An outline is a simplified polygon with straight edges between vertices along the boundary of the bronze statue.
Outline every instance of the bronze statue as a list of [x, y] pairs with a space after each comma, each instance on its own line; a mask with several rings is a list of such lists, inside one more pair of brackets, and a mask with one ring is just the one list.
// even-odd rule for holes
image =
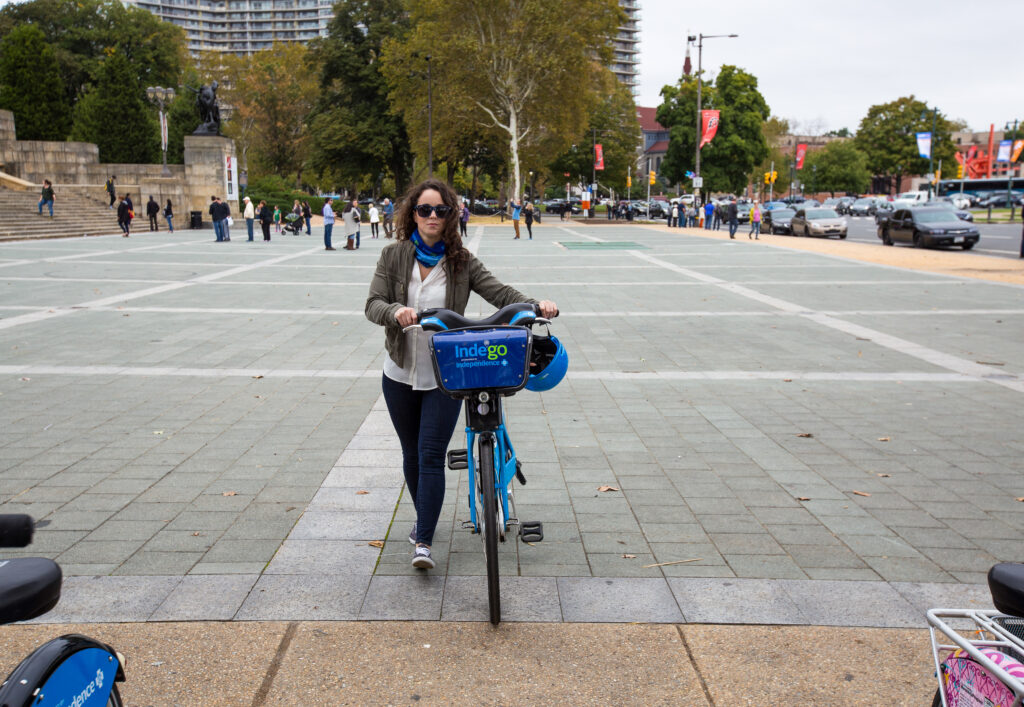
[[201, 122], [192, 135], [220, 135], [220, 111], [217, 103], [216, 92], [219, 84], [214, 79], [209, 86], [202, 85], [198, 90], [187, 87], [197, 93], [196, 102]]

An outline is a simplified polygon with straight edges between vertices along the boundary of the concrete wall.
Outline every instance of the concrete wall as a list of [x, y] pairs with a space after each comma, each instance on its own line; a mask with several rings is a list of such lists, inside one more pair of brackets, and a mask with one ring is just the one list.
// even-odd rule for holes
[[[107, 178], [115, 174], [118, 193], [131, 192], [135, 204], [145, 203], [151, 194], [163, 205], [170, 198], [178, 214], [191, 209], [201, 211], [206, 219], [211, 195], [225, 196], [225, 155], [235, 156], [234, 140], [216, 136], [185, 136], [185, 165], [169, 165], [170, 177], [164, 177], [161, 164], [116, 164], [99, 162], [97, 146], [88, 142], [17, 141], [13, 113], [0, 109], [0, 171], [37, 184], [49, 178], [57, 191], [91, 197], [106, 204], [108, 198], [103, 188]], [[234, 200], [229, 202], [233, 213], [238, 213], [237, 193]]]

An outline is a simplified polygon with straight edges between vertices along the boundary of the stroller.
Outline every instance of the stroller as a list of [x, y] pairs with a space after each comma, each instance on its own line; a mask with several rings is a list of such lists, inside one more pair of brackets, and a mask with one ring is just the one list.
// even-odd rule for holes
[[303, 228], [304, 222], [302, 216], [294, 213], [289, 213], [284, 218], [283, 231], [286, 233], [291, 233], [295, 235], [299, 235]]

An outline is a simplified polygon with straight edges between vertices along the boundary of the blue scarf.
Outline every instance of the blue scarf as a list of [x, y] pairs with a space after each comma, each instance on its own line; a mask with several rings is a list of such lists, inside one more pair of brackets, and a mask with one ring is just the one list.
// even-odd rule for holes
[[415, 254], [416, 259], [426, 267], [432, 267], [436, 265], [445, 254], [445, 244], [443, 240], [439, 240], [434, 246], [427, 246], [422, 239], [416, 229], [411, 233], [410, 240], [414, 245], [416, 249]]

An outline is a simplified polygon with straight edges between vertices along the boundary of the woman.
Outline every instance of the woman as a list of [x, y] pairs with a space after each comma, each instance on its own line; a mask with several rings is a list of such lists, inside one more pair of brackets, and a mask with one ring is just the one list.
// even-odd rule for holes
[[120, 195], [117, 211], [118, 224], [123, 233], [123, 237], [129, 237], [130, 233], [130, 226], [131, 220], [129, 203], [125, 195]]
[[260, 221], [264, 242], [270, 242], [271, 238], [270, 227], [274, 219], [273, 213], [267, 204], [265, 200], [261, 200], [258, 217]]
[[751, 226], [751, 230], [748, 234], [748, 239], [750, 239], [752, 235], [754, 239], [759, 239], [760, 229], [763, 216], [759, 205], [759, 201], [755, 200], [749, 212], [749, 218]]
[[467, 232], [468, 222], [470, 218], [470, 211], [465, 199], [463, 199], [461, 205], [461, 212], [459, 220], [459, 229], [461, 238], [467, 238]]
[[[403, 450], [403, 473], [418, 516], [409, 539], [416, 545], [412, 565], [426, 570], [435, 567], [430, 551], [445, 492], [445, 452], [459, 417], [461, 402], [444, 395], [436, 386], [428, 346], [430, 334], [417, 329], [404, 334], [402, 329], [417, 322], [417, 312], [432, 307], [443, 307], [464, 314], [471, 291], [475, 292], [497, 308], [516, 302], [536, 302], [496, 279], [464, 246], [458, 231], [459, 203], [457, 195], [444, 181], [429, 179], [409, 189], [396, 214], [396, 242], [382, 249], [365, 308], [367, 319], [385, 328], [386, 350], [382, 384], [384, 397]], [[556, 303], [545, 300], [538, 303], [544, 317], [557, 315]]]
[[358, 249], [359, 245], [359, 229], [360, 213], [357, 200], [354, 197], [345, 207], [343, 211], [342, 217], [346, 241], [345, 249], [350, 250]]
[[173, 212], [172, 201], [168, 197], [163, 213], [168, 226], [169, 232], [172, 233], [174, 232], [172, 219], [173, 219]]
[[532, 240], [532, 226], [534, 219], [534, 207], [531, 202], [527, 202], [524, 207], [524, 219], [529, 236], [529, 239]]
[[304, 219], [306, 228], [306, 234], [311, 236], [311, 221], [312, 213], [311, 208], [308, 201], [302, 201], [302, 215]]
[[379, 229], [380, 213], [376, 205], [372, 203], [369, 206], [369, 217], [371, 228], [371, 237], [375, 239], [379, 238], [379, 234], [378, 229]]
[[275, 230], [279, 235], [281, 232], [281, 211], [279, 206], [275, 205], [273, 212], [273, 222], [275, 226]]

